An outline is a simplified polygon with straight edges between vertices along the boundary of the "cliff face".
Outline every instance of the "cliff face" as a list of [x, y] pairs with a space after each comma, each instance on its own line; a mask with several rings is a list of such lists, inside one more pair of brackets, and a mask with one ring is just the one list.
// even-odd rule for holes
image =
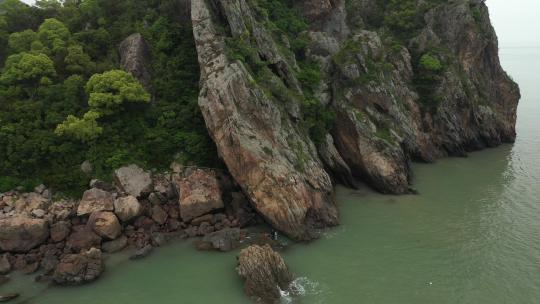
[[[275, 227], [296, 239], [311, 239], [315, 228], [337, 224], [338, 216], [332, 196], [331, 177], [353, 187], [355, 177], [384, 193], [408, 193], [411, 181], [410, 160], [430, 162], [447, 155], [463, 155], [470, 151], [513, 141], [519, 92], [517, 85], [506, 75], [499, 63], [497, 38], [489, 20], [487, 8], [482, 1], [457, 0], [405, 1], [396, 5], [374, 0], [271, 1], [267, 0], [192, 0], [192, 21], [202, 74], [199, 101], [208, 129], [232, 175], [241, 186], [259, 212]], [[307, 27], [295, 26], [303, 20]]]

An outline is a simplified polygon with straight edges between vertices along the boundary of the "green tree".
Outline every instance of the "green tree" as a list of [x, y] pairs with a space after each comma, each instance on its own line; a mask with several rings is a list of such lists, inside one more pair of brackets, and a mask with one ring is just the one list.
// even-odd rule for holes
[[56, 19], [52, 18], [44, 21], [39, 28], [38, 33], [39, 38], [43, 45], [50, 50], [53, 54], [57, 54], [65, 50], [71, 35], [69, 29], [61, 22]]
[[28, 97], [33, 98], [37, 89], [41, 84], [46, 85], [51, 84], [51, 79], [57, 75], [52, 60], [44, 54], [20, 53], [8, 57], [4, 70], [0, 78], [0, 83], [9, 86], [15, 86], [20, 87], [26, 92]]
[[90, 142], [96, 140], [103, 131], [102, 127], [98, 125], [97, 119], [100, 118], [100, 114], [92, 109], [83, 115], [82, 119], [76, 117], [70, 114], [67, 118], [62, 124], [58, 125], [55, 131], [56, 134], [61, 136], [66, 135], [72, 136], [84, 142]]
[[38, 37], [37, 33], [30, 29], [28, 29], [20, 32], [12, 33], [9, 37], [8, 45], [10, 53], [15, 54], [13, 53], [30, 52], [32, 48], [32, 43], [36, 41]]
[[82, 46], [78, 45], [71, 45], [67, 50], [67, 55], [64, 60], [66, 67], [67, 71], [73, 74], [87, 74], [91, 73], [91, 66], [92, 64], [91, 59], [83, 50]]
[[96, 74], [91, 77], [86, 86], [86, 90], [89, 95], [89, 104], [91, 108], [96, 110], [105, 115], [110, 115], [118, 111], [121, 105], [125, 103], [148, 103], [150, 100], [150, 96], [136, 79], [131, 74], [121, 70], [113, 70], [100, 74]]

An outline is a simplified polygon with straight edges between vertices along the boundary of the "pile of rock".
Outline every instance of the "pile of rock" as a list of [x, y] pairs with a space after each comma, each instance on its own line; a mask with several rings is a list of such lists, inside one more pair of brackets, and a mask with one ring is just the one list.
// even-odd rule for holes
[[148, 255], [154, 247], [160, 246], [173, 236], [204, 237], [205, 249], [226, 251], [237, 247], [243, 234], [240, 228], [258, 220], [245, 198], [229, 176], [211, 169], [185, 168], [175, 164], [171, 173], [154, 175], [132, 164], [114, 171], [114, 185], [96, 179], [91, 181], [89, 190], [85, 191], [80, 201], [64, 200], [53, 200], [50, 191], [44, 186], [38, 186], [33, 193], [22, 193], [15, 191], [0, 194], [0, 275], [16, 269], [30, 274], [41, 268], [46, 275], [40, 279], [50, 279], [59, 284], [79, 284], [97, 279], [103, 270], [102, 251], [110, 254], [131, 246], [136, 252], [133, 257], [138, 258]]

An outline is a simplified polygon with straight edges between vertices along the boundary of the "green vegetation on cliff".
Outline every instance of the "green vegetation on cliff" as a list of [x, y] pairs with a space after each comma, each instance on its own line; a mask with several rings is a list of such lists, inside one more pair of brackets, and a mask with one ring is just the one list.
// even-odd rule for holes
[[[93, 164], [95, 177], [108, 178], [112, 170], [124, 164], [136, 163], [148, 168], [166, 168], [174, 158], [182, 162], [213, 166], [217, 164], [215, 148], [207, 134], [203, 120], [197, 105], [199, 70], [190, 21], [181, 19], [178, 1], [84, 0], [38, 1], [36, 6], [30, 7], [17, 0], [7, 0], [0, 3], [0, 160], [0, 192], [19, 185], [44, 182], [58, 190], [75, 193], [86, 186], [90, 177], [81, 171], [80, 166], [87, 159]], [[119, 70], [120, 66], [118, 48], [121, 41], [137, 31], [142, 34], [150, 48], [152, 67], [151, 92], [146, 92], [132, 75]]]

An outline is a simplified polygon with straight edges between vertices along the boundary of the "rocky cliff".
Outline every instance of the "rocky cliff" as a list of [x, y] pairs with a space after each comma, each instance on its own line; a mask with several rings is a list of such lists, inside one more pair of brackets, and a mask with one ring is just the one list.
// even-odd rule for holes
[[354, 178], [365, 182], [382, 193], [410, 193], [411, 174], [410, 161], [431, 161], [449, 155], [463, 156], [470, 151], [514, 141], [515, 137], [516, 108], [520, 97], [518, 87], [502, 69], [499, 62], [497, 37], [490, 23], [487, 7], [479, 0], [428, 1], [328, 0], [309, 1], [247, 0], [196, 0], [191, 2], [193, 29], [201, 70], [201, 87], [199, 103], [210, 134], [230, 172], [250, 199], [253, 205], [268, 222], [294, 239], [306, 240], [315, 237], [317, 228], [338, 224], [338, 213], [333, 199], [332, 180], [354, 186]]

